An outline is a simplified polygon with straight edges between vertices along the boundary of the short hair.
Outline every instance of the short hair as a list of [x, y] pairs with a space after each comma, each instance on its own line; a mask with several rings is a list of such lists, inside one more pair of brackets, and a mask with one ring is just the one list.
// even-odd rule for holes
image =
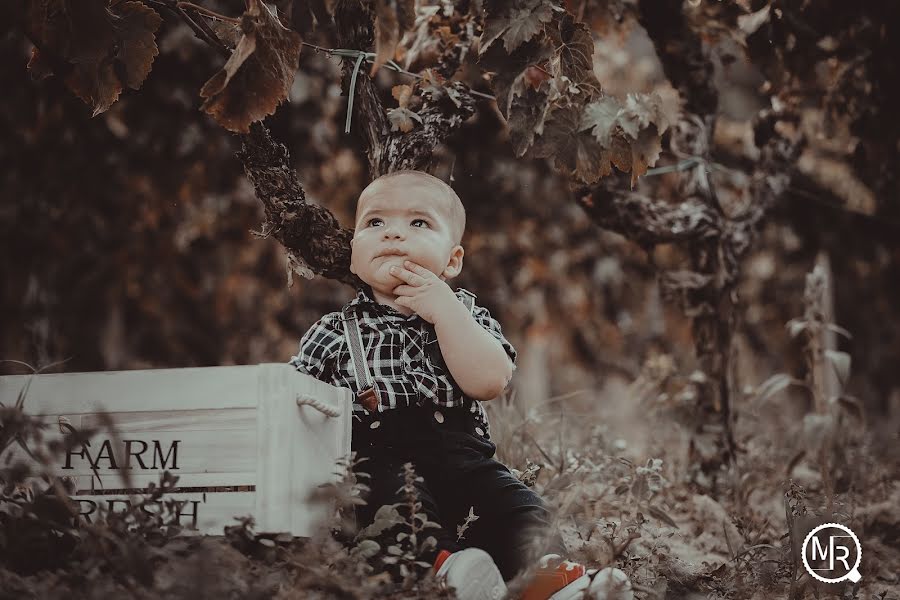
[[400, 176], [410, 176], [441, 191], [448, 200], [449, 214], [451, 222], [451, 233], [456, 244], [460, 244], [466, 225], [466, 212], [461, 200], [452, 187], [439, 178], [422, 171], [411, 169], [402, 169], [381, 175], [367, 185], [363, 192], [376, 182], [393, 179]]

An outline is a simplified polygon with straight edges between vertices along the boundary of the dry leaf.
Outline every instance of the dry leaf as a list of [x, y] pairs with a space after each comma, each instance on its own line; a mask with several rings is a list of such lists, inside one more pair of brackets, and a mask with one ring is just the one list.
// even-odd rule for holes
[[415, 18], [414, 0], [376, 0], [375, 39], [376, 46], [375, 53], [375, 59], [370, 70], [370, 76], [374, 77], [380, 67], [388, 61], [393, 59], [400, 39], [405, 31], [413, 26]]
[[206, 99], [201, 108], [213, 117], [217, 122], [230, 131], [248, 133], [250, 124], [273, 114], [278, 105], [287, 98], [297, 66], [301, 47], [301, 38], [295, 31], [285, 28], [269, 7], [260, 0], [249, 0], [249, 7], [241, 19], [242, 36], [231, 56], [222, 69], [206, 82], [199, 94]]
[[376, 0], [375, 39], [376, 46], [375, 53], [375, 59], [370, 70], [370, 77], [374, 77], [380, 67], [388, 61], [393, 59], [396, 48], [400, 38], [399, 26], [393, 0]]
[[544, 24], [552, 20], [554, 10], [561, 10], [543, 0], [523, 0], [512, 2], [497, 3], [496, 14], [489, 13], [486, 19], [479, 52], [482, 55], [498, 38], [503, 37], [505, 51], [511, 53], [524, 43], [530, 40], [543, 29]]
[[408, 85], [397, 85], [392, 88], [392, 95], [398, 102], [399, 108], [406, 108], [412, 95], [412, 87]]
[[591, 129], [592, 133], [599, 143], [605, 147], [610, 146], [618, 124], [618, 118], [622, 108], [618, 100], [611, 96], [604, 96], [584, 107], [584, 125]]
[[567, 174], [573, 174], [583, 182], [594, 182], [611, 172], [609, 152], [601, 146], [593, 136], [582, 127], [582, 118], [581, 107], [574, 105], [565, 107], [556, 107], [551, 111], [543, 128], [543, 133], [535, 142], [533, 149], [536, 157], [554, 157], [556, 167], [565, 170]]
[[387, 111], [388, 117], [391, 124], [392, 131], [400, 130], [405, 133], [411, 131], [414, 127], [414, 121], [422, 122], [421, 117], [416, 113], [406, 108], [392, 108]]
[[558, 27], [548, 28], [548, 33], [553, 41], [559, 55], [559, 61], [553, 63], [559, 66], [556, 76], [568, 77], [585, 95], [585, 101], [589, 101], [592, 96], [600, 94], [601, 86], [594, 73], [593, 66], [594, 45], [590, 29], [583, 23], [578, 22], [568, 13], [564, 13], [559, 20]]
[[157, 13], [140, 2], [130, 1], [117, 3], [111, 10], [118, 18], [114, 19], [113, 25], [121, 44], [117, 57], [118, 61], [124, 66], [125, 79], [123, 83], [132, 89], [138, 90], [151, 70], [153, 61], [159, 52], [155, 42], [155, 33], [161, 23], [161, 18]]
[[64, 77], [67, 87], [92, 108], [94, 116], [107, 110], [118, 98], [124, 86], [138, 90], [149, 73], [158, 51], [155, 41], [155, 33], [161, 23], [161, 18], [154, 10], [137, 1], [118, 2], [109, 7], [106, 0], [33, 0], [28, 3], [25, 22], [27, 35], [42, 49], [34, 51], [28, 65], [35, 78], [42, 78], [52, 73]]
[[645, 174], [648, 168], [657, 161], [661, 150], [660, 135], [668, 126], [662, 107], [662, 101], [655, 95], [632, 94], [627, 97], [624, 107], [614, 98], [605, 95], [585, 106], [584, 113], [583, 127], [590, 130], [601, 146], [610, 152], [610, 158], [615, 166], [621, 170], [632, 174], [632, 188], [640, 176]]
[[637, 139], [631, 145], [632, 153], [631, 186], [633, 188], [638, 178], [646, 173], [650, 165], [654, 165], [658, 159], [661, 151], [661, 141], [655, 126], [650, 126], [639, 133]]
[[507, 111], [510, 136], [510, 141], [517, 157], [523, 156], [532, 144], [536, 134], [543, 129], [544, 123], [549, 106], [547, 93], [534, 89], [528, 86], [519, 91], [514, 84], [510, 99], [510, 105]]

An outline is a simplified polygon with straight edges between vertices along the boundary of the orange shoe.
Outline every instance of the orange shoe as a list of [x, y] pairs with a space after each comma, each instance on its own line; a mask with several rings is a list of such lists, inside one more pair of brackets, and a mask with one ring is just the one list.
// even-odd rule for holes
[[588, 569], [582, 564], [562, 560], [560, 556], [555, 554], [548, 554], [541, 559], [533, 579], [520, 598], [522, 600], [606, 600], [610, 598], [625, 600], [634, 600], [630, 581], [622, 570], [609, 567], [602, 570], [598, 573], [596, 569]]

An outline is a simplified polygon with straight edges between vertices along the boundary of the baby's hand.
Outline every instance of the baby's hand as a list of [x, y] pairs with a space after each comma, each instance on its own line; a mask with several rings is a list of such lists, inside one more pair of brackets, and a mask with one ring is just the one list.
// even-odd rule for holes
[[435, 324], [441, 315], [452, 314], [452, 310], [459, 301], [449, 285], [432, 272], [411, 261], [405, 261], [403, 267], [392, 266], [390, 270], [391, 274], [406, 282], [394, 288], [393, 293], [397, 295], [395, 303], [408, 308], [430, 323]]

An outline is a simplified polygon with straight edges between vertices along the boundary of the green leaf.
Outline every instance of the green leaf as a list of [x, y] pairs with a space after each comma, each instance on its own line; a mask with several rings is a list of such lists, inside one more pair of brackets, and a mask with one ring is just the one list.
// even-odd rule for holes
[[848, 339], [852, 339], [852, 336], [849, 331], [833, 323], [826, 324], [826, 328], [839, 334], [843, 336]]
[[362, 541], [354, 548], [353, 553], [364, 560], [372, 557], [379, 553], [381, 549], [380, 545], [373, 540], [367, 539]]
[[376, 537], [388, 529], [405, 521], [393, 505], [384, 505], [377, 510], [373, 522], [368, 526], [361, 530], [357, 535], [358, 538], [372, 538]]
[[801, 333], [808, 328], [808, 321], [800, 318], [790, 319], [786, 325], [787, 328], [791, 337], [795, 338]]
[[772, 376], [756, 388], [755, 395], [758, 402], [763, 402], [785, 389], [792, 384], [803, 385], [801, 382], [784, 373], [780, 373]]
[[637, 475], [632, 483], [631, 490], [632, 495], [637, 499], [641, 499], [645, 497], [645, 496], [649, 490], [648, 489], [646, 478], [642, 475]]
[[672, 518], [667, 515], [664, 511], [657, 507], [652, 505], [647, 505], [647, 511], [651, 516], [664, 523], [674, 528], [678, 529], [677, 525]]

